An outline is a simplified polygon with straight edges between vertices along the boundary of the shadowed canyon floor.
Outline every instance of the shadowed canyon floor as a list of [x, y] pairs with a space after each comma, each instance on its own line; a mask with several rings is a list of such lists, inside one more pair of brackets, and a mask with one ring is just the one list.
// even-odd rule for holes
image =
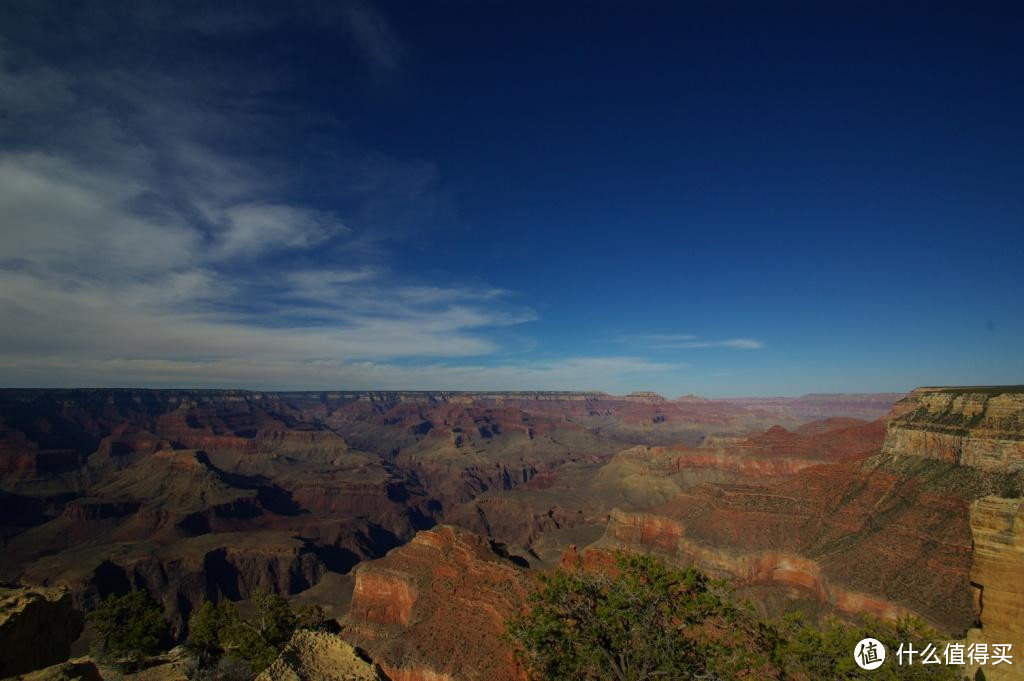
[[[600, 568], [614, 550], [651, 552], [729, 579], [765, 613], [918, 615], [949, 636], [1020, 636], [1013, 623], [1024, 597], [1014, 584], [1023, 527], [1018, 510], [997, 499], [1019, 495], [1024, 477], [1024, 404], [1017, 389], [927, 389], [907, 395], [814, 395], [791, 399], [669, 400], [647, 393], [624, 396], [584, 393], [277, 393], [152, 390], [0, 391], [0, 534], [4, 556], [0, 578], [11, 583], [67, 588], [69, 606], [88, 611], [108, 594], [144, 588], [162, 603], [176, 637], [185, 636], [189, 615], [205, 600], [245, 601], [261, 588], [287, 595], [297, 603], [317, 603], [342, 623], [342, 638], [359, 647], [392, 679], [523, 679], [501, 633], [540, 571], [573, 562]], [[314, 648], [347, 660], [368, 679], [378, 672], [336, 640], [296, 641], [291, 670], [316, 667]], [[84, 653], [90, 637], [88, 626], [72, 652]]]

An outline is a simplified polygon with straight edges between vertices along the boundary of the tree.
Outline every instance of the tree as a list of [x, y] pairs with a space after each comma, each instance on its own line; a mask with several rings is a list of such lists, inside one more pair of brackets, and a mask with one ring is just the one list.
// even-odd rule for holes
[[169, 626], [163, 614], [163, 608], [144, 591], [134, 591], [121, 596], [108, 595], [91, 615], [97, 632], [96, 651], [97, 656], [105, 659], [118, 660], [129, 659], [136, 662], [143, 657], [157, 654], [169, 640]]
[[250, 622], [238, 622], [225, 632], [225, 636], [228, 656], [236, 659], [248, 665], [253, 675], [257, 675], [273, 662], [280, 651], [262, 636]]
[[[783, 617], [778, 625], [779, 637], [775, 656], [787, 677], [797, 681], [823, 679], [873, 679], [879, 681], [922, 681], [934, 679], [955, 680], [960, 678], [959, 668], [942, 664], [896, 664], [894, 658], [901, 643], [910, 643], [918, 652], [930, 644], [936, 646], [940, 655], [943, 648], [940, 644], [943, 638], [917, 618], [907, 617], [891, 622], [867, 616], [861, 617], [859, 624], [847, 624], [834, 617], [827, 619], [820, 628], [808, 625], [800, 614], [790, 614]], [[879, 640], [887, 649], [887, 661], [879, 668], [870, 671], [860, 670], [851, 654], [860, 640], [871, 637]]]
[[233, 604], [229, 601], [223, 600], [217, 604], [207, 601], [189, 618], [189, 635], [185, 645], [201, 666], [207, 666], [225, 653], [226, 634], [240, 622]]
[[254, 593], [252, 599], [256, 611], [253, 625], [264, 640], [272, 646], [279, 648], [284, 646], [290, 639], [296, 627], [297, 619], [284, 598], [278, 594], [271, 593], [261, 588]]
[[250, 620], [242, 620], [231, 602], [223, 600], [217, 605], [206, 601], [190, 618], [187, 646], [197, 662], [199, 676], [228, 659], [242, 663], [254, 675], [258, 674], [272, 662], [291, 637], [296, 627], [297, 618], [283, 597], [259, 589], [252, 597], [255, 612]]
[[323, 607], [314, 603], [301, 605], [295, 610], [296, 622], [296, 628], [317, 631], [322, 631], [332, 633], [339, 633], [340, 627], [336, 621], [328, 617]]
[[[693, 568], [678, 571], [649, 556], [628, 556], [619, 554], [614, 574], [560, 571], [542, 578], [541, 588], [530, 597], [531, 611], [510, 623], [509, 634], [520, 646], [524, 661], [535, 677], [552, 681], [583, 680], [643, 681], [649, 679], [690, 679], [722, 677], [743, 672], [758, 673], [769, 663], [771, 642], [768, 630], [762, 629], [749, 609], [729, 602], [724, 584], [711, 580]], [[738, 635], [745, 641], [743, 646], [735, 645]]]

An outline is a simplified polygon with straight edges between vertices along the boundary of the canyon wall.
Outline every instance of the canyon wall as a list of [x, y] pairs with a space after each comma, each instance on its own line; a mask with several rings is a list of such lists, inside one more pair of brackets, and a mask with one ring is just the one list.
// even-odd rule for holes
[[441, 526], [418, 533], [411, 542], [390, 552], [386, 557], [358, 565], [351, 607], [341, 632], [345, 639], [366, 650], [393, 681], [443, 681], [453, 679], [468, 681], [525, 681], [525, 675], [503, 638], [507, 620], [522, 609], [529, 584], [527, 572], [503, 556], [486, 538], [454, 526]]
[[807, 468], [783, 481], [765, 485], [737, 484], [702, 484], [683, 491], [665, 503], [640, 511], [613, 511], [603, 538], [583, 552], [634, 551], [658, 553], [671, 561], [697, 567], [719, 577], [728, 578], [772, 615], [779, 615], [797, 603], [816, 612], [868, 613], [891, 619], [913, 612], [921, 616], [941, 630], [961, 635], [976, 619], [969, 579], [971, 544], [966, 498], [928, 491], [929, 482], [879, 469], [865, 473], [857, 462]]
[[994, 681], [1016, 679], [1024, 679], [1024, 498], [1011, 499], [991, 496], [974, 501], [971, 507], [971, 527], [974, 543], [974, 560], [971, 570], [971, 583], [977, 590], [981, 629], [972, 629], [968, 634], [968, 643], [1005, 644], [1011, 644], [1014, 662], [1013, 666], [1002, 664], [983, 667], [986, 678]]
[[1006, 388], [918, 388], [895, 406], [882, 451], [889, 454], [921, 456], [975, 467], [989, 471], [1005, 473], [1024, 471], [1024, 389]]
[[[805, 425], [794, 434], [777, 427], [753, 438], [709, 438], [700, 449], [668, 448], [633, 449], [616, 456], [597, 477], [616, 481], [631, 502], [612, 512], [603, 538], [587, 550], [594, 554], [614, 549], [651, 551], [731, 579], [767, 609], [780, 611], [797, 603], [818, 604], [824, 611], [865, 612], [888, 618], [914, 612], [945, 633], [960, 637], [977, 619], [979, 606], [987, 602], [996, 632], [1024, 646], [1020, 630], [1006, 627], [1024, 618], [1024, 602], [1019, 585], [1024, 577], [1015, 556], [1008, 512], [996, 513], [990, 501], [971, 502], [992, 493], [1018, 496], [1024, 483], [1024, 392], [1019, 388], [920, 388], [895, 405], [872, 451], [870, 430], [833, 421]], [[684, 477], [680, 471], [698, 466], [720, 476]], [[970, 582], [985, 583], [980, 600]], [[743, 474], [743, 478], [722, 479], [723, 471]]]

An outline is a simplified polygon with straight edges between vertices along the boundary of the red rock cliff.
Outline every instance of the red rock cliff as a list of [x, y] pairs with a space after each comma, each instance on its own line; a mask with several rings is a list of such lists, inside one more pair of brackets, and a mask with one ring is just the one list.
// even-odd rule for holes
[[361, 564], [356, 570], [356, 582], [350, 611], [343, 625], [343, 636], [368, 651], [390, 678], [405, 681], [447, 680], [523, 681], [525, 676], [502, 637], [507, 619], [521, 609], [529, 582], [525, 571], [495, 552], [487, 539], [457, 527], [443, 526], [419, 533], [409, 544], [394, 550], [382, 559]]

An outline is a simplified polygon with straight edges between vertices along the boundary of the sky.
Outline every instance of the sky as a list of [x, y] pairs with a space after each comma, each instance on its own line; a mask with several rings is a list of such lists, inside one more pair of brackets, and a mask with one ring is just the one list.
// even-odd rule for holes
[[654, 390], [670, 397], [904, 391], [920, 385], [1024, 384], [1024, 12], [1019, 3], [509, 2], [60, 2], [5, 0], [0, 5], [0, 387], [230, 387], [272, 389]]

